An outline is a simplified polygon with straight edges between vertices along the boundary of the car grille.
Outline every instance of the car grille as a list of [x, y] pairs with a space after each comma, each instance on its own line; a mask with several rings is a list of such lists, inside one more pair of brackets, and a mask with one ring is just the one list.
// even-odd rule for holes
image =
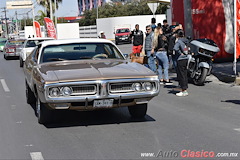
[[81, 86], [72, 86], [73, 93], [72, 94], [73, 96], [82, 95], [95, 95], [97, 92], [97, 86], [95, 85], [85, 85]]
[[132, 87], [133, 83], [119, 83], [115, 84], [110, 84], [110, 91], [108, 92], [113, 93], [124, 93], [133, 92], [134, 91]]

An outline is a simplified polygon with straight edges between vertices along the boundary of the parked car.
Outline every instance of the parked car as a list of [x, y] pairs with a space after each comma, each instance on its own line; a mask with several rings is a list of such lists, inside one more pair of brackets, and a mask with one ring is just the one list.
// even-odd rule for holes
[[49, 40], [53, 40], [53, 38], [46, 37], [48, 38], [32, 38], [26, 39], [24, 43], [22, 48], [20, 48], [17, 52], [21, 53], [20, 54], [19, 59], [20, 67], [23, 67], [23, 63], [25, 62], [26, 58], [39, 43], [43, 41]]
[[46, 41], [39, 44], [27, 58], [24, 64], [24, 71], [26, 83], [26, 95], [27, 103], [32, 104], [36, 103], [36, 112], [39, 123], [45, 123], [50, 122], [54, 116], [55, 110], [70, 110], [89, 111], [94, 110], [128, 106], [128, 109], [131, 116], [141, 118], [146, 115], [148, 102], [154, 97], [158, 95], [160, 89], [158, 76], [146, 67], [140, 64], [129, 62], [112, 41], [101, 39], [72, 39], [70, 40], [62, 40]]
[[7, 40], [6, 38], [0, 38], [0, 52], [3, 52], [3, 49], [5, 44]]
[[132, 43], [132, 41], [130, 37], [131, 32], [129, 28], [120, 28], [116, 30], [115, 37], [115, 43], [118, 44], [122, 42]]
[[4, 57], [7, 61], [9, 57], [16, 57], [20, 55], [18, 54], [20, 53], [16, 52], [17, 48], [21, 48], [24, 42], [24, 39], [9, 39], [5, 44], [4, 49], [3, 47]]

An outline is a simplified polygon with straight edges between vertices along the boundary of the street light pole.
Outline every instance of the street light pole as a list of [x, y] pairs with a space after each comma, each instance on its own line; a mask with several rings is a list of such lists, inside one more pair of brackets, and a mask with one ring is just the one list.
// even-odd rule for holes
[[52, 8], [53, 10], [52, 5], [52, 0], [49, 0], [50, 6], [50, 19], [53, 20], [53, 11]]

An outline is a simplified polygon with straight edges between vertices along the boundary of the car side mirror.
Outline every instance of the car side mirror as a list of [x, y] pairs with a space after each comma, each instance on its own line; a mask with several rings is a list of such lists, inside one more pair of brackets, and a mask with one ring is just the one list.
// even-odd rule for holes
[[123, 54], [126, 59], [128, 59], [129, 55], [130, 54]]

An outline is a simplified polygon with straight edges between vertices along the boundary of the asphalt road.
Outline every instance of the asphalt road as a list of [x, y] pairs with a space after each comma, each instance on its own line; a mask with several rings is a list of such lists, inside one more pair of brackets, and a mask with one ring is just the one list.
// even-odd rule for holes
[[[180, 155], [186, 156], [188, 152], [181, 152], [184, 150], [207, 152], [213, 151], [216, 156], [219, 153], [239, 153], [231, 155], [240, 160], [240, 88], [219, 82], [212, 77], [208, 78], [206, 85], [200, 87], [189, 84], [189, 97], [176, 97], [172, 89], [173, 86], [161, 88], [161, 93], [150, 102], [148, 111], [145, 120], [132, 120], [126, 108], [108, 110], [92, 112], [67, 112], [59, 113], [57, 121], [49, 125], [42, 125], [38, 124], [33, 107], [26, 103], [25, 92], [24, 75], [18, 60], [5, 60], [0, 53], [0, 143], [0, 159], [108, 159], [110, 160], [117, 159], [182, 159]], [[118, 45], [122, 49], [124, 53], [128, 53], [131, 47], [130, 45]], [[166, 157], [161, 153], [174, 153], [174, 155]], [[215, 158], [208, 159], [230, 159], [230, 157]], [[154, 157], [149, 157], [149, 153], [154, 153]]]

